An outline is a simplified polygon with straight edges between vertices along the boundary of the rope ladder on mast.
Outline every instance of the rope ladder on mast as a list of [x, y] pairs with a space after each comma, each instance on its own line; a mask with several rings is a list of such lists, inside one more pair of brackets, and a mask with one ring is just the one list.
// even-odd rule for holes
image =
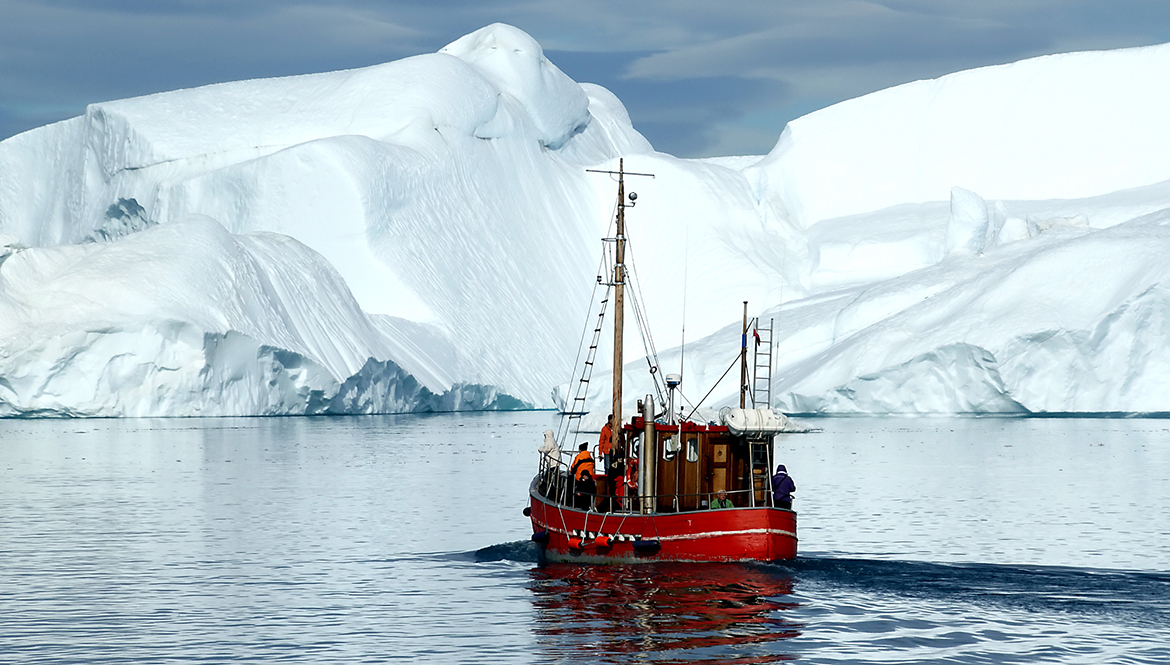
[[589, 412], [586, 408], [588, 393], [588, 387], [596, 360], [596, 356], [603, 327], [604, 319], [610, 296], [610, 292], [608, 288], [600, 304], [600, 308], [596, 318], [596, 323], [591, 341], [586, 353], [580, 376], [577, 380], [571, 405], [564, 413], [570, 423], [569, 431], [575, 431], [570, 422], [575, 421], [579, 424], [580, 419]]

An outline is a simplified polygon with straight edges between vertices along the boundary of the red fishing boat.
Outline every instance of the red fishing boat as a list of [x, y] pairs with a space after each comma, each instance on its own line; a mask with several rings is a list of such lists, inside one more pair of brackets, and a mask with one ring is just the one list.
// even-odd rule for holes
[[[762, 331], [767, 337], [763, 353], [755, 353], [755, 380], [748, 382], [748, 321], [746, 303], [740, 353], [740, 409], [722, 409], [719, 422], [699, 421], [675, 412], [675, 395], [682, 377], [674, 373], [665, 377], [664, 395], [649, 395], [637, 402], [637, 413], [627, 420], [622, 419], [622, 343], [625, 290], [627, 285], [625, 209], [634, 205], [636, 193], [626, 197], [624, 179], [628, 174], [620, 160], [618, 172], [598, 171], [617, 175], [616, 237], [606, 239], [613, 261], [597, 283], [608, 286], [580, 378], [573, 377], [579, 391], [564, 415], [570, 426], [562, 428], [560, 442], [550, 429], [541, 447], [540, 467], [529, 488], [530, 502], [524, 513], [532, 520], [533, 540], [541, 546], [545, 560], [588, 563], [776, 561], [797, 556], [796, 514], [791, 508], [791, 481], [773, 493], [773, 437], [788, 428], [786, 417], [769, 409], [771, 358], [771, 329], [752, 328], [755, 340]], [[589, 379], [610, 294], [614, 300], [614, 346], [612, 416], [600, 443], [564, 446], [572, 434], [580, 431]], [[655, 359], [648, 365], [657, 390], [660, 375]], [[605, 471], [597, 470], [599, 459], [605, 459]]]

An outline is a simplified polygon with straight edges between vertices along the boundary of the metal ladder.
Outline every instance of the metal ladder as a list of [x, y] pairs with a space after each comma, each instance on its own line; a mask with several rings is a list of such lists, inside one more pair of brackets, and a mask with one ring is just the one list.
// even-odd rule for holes
[[769, 327], [765, 329], [760, 324], [760, 320], [756, 319], [755, 331], [759, 336], [759, 344], [755, 345], [753, 357], [752, 408], [771, 408], [771, 381], [774, 319], [769, 319]]

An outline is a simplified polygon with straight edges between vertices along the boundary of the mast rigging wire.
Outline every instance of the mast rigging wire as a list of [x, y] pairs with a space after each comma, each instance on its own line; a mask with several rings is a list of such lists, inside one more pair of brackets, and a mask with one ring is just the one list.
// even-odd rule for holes
[[627, 235], [627, 250], [630, 254], [629, 267], [631, 294], [631, 298], [634, 308], [635, 318], [642, 340], [657, 400], [660, 406], [665, 406], [664, 387], [660, 380], [659, 371], [660, 365], [642, 300], [641, 290], [635, 262], [633, 260], [633, 251], [632, 244]]
[[[594, 304], [599, 302], [596, 298], [598, 289], [602, 283], [606, 283], [606, 290], [601, 302], [607, 302], [611, 292], [610, 280], [606, 278], [609, 255], [607, 251], [607, 243], [603, 240], [601, 256], [596, 274], [599, 278], [594, 281], [590, 302], [577, 348], [577, 354], [573, 362], [569, 388], [564, 399], [570, 400], [569, 407], [576, 401], [575, 390], [584, 390], [582, 402], [587, 403], [589, 381], [585, 376], [588, 367], [581, 364], [581, 355], [584, 348], [585, 337], [589, 329], [590, 322], [594, 317]], [[563, 443], [568, 437], [570, 424], [574, 416], [566, 414], [561, 421], [556, 439], [560, 453], [566, 451]], [[613, 226], [616, 215], [616, 202], [611, 209], [610, 223], [606, 230], [607, 237]], [[571, 452], [576, 447], [579, 437], [575, 436], [572, 446], [567, 449]], [[598, 316], [603, 316], [604, 305], [599, 305]], [[582, 380], [578, 381], [578, 367], [580, 367], [580, 376]], [[588, 372], [591, 380], [592, 371]], [[581, 416], [575, 416], [579, 421]]]
[[729, 371], [741, 360], [738, 353], [729, 366], [704, 397], [699, 401], [698, 405], [695, 405], [692, 411], [686, 416], [685, 420], [689, 420], [695, 413], [701, 405], [711, 394], [727, 375]]

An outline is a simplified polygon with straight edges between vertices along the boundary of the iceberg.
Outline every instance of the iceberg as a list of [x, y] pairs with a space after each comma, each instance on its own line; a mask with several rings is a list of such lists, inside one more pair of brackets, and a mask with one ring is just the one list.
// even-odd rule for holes
[[[651, 150], [614, 96], [599, 87], [574, 83], [546, 59], [537, 43], [517, 29], [497, 24], [461, 39], [437, 53], [354, 71], [222, 84], [94, 105], [81, 117], [30, 131], [0, 143], [0, 231], [22, 243], [32, 255], [93, 242], [118, 245], [140, 235], [139, 244], [158, 237], [153, 232], [197, 214], [214, 220], [242, 243], [256, 234], [281, 234], [313, 249], [338, 275], [347, 292], [303, 292], [280, 280], [301, 268], [298, 256], [272, 260], [274, 287], [305, 302], [322, 301], [321, 318], [332, 318], [332, 303], [355, 300], [367, 319], [336, 318], [304, 345], [249, 334], [198, 311], [206, 287], [228, 290], [234, 285], [191, 283], [185, 321], [203, 333], [241, 332], [261, 344], [322, 360], [345, 355], [346, 361], [323, 364], [336, 383], [348, 380], [366, 361], [393, 362], [436, 396], [460, 386], [488, 386], [508, 404], [537, 405], [547, 401], [548, 386], [567, 376], [579, 314], [587, 305], [602, 205], [582, 170], [619, 154]], [[21, 330], [3, 338], [1, 375], [20, 374], [36, 330]], [[230, 325], [264, 329], [286, 302], [275, 302], [270, 312], [258, 307]], [[188, 413], [167, 400], [134, 413], [161, 415]], [[87, 310], [72, 321], [79, 330], [101, 325], [103, 314]], [[204, 414], [249, 412], [250, 407], [204, 405]], [[183, 261], [181, 244], [158, 249]], [[89, 413], [79, 406], [61, 413]], [[161, 311], [142, 319], [170, 316]]]
[[392, 412], [424, 409], [491, 408], [516, 404], [489, 387], [457, 385], [437, 395], [394, 361], [374, 359], [402, 355], [357, 304], [337, 272], [321, 256], [288, 236], [266, 233], [235, 237], [210, 218], [192, 215], [114, 242], [18, 249], [5, 255], [0, 266], [4, 288], [0, 295], [0, 337], [4, 342], [0, 379], [0, 415], [138, 416], [261, 415]]
[[954, 186], [997, 200], [1081, 199], [1170, 180], [1170, 164], [1158, 157], [1170, 149], [1170, 134], [1159, 127], [1160, 110], [1170, 103], [1170, 91], [1164, 83], [1170, 56], [1170, 44], [1137, 48], [1051, 55], [909, 83], [849, 100], [791, 121], [759, 168], [761, 179], [776, 192], [794, 221], [806, 229], [819, 221], [883, 209], [902, 204], [945, 200]]
[[[739, 402], [736, 381], [718, 382], [738, 353], [743, 300], [762, 321], [775, 320], [772, 406], [798, 413], [1073, 413], [1169, 411], [1170, 292], [1162, 259], [1170, 248], [1170, 139], [1156, 110], [1167, 106], [1170, 45], [1043, 57], [906, 84], [829, 107], [788, 123], [769, 155], [687, 161], [658, 152], [635, 130], [620, 100], [600, 86], [573, 81], [546, 58], [538, 42], [514, 27], [495, 23], [432, 53], [356, 70], [227, 83], [90, 105], [84, 115], [0, 141], [0, 416], [300, 415], [561, 407], [591, 303], [612, 205], [612, 180], [586, 169], [612, 170], [623, 157], [639, 197], [627, 220], [636, 281], [664, 368], [685, 367], [685, 403], [711, 408]], [[625, 367], [630, 404], [652, 389], [641, 357]], [[590, 405], [603, 410], [608, 388], [599, 364]], [[640, 348], [639, 331], [629, 327], [625, 348]]]

